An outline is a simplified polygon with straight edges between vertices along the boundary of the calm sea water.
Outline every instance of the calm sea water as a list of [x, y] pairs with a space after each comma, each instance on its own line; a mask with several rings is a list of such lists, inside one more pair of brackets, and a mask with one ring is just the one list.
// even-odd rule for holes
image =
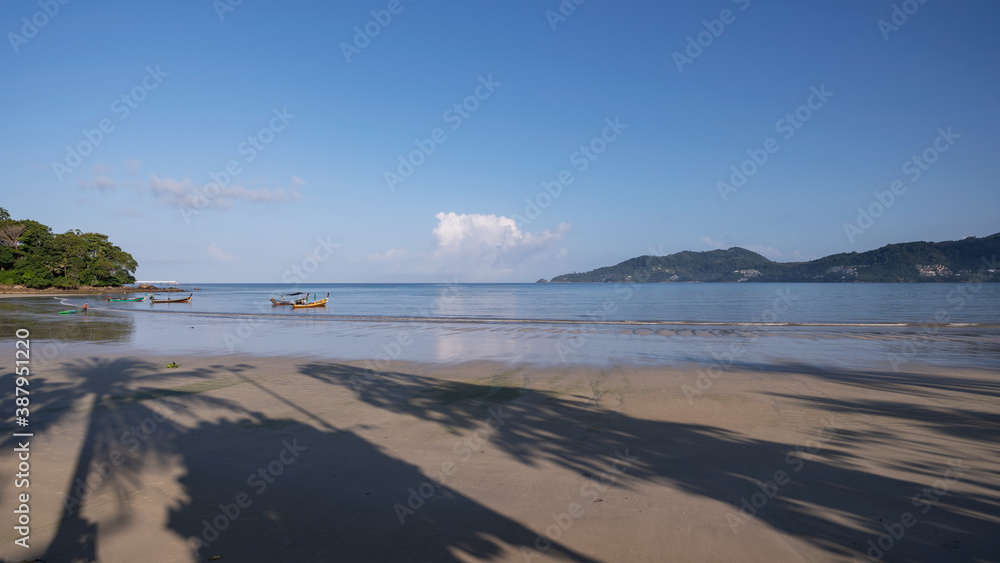
[[[319, 284], [300, 288], [279, 284], [190, 284], [199, 288], [190, 304], [111, 303], [90, 303], [98, 307], [132, 311], [329, 317], [431, 318], [489, 320], [628, 321], [715, 323], [741, 323], [758, 322], [864, 324], [936, 322], [936, 314], [945, 322], [1000, 324], [1000, 284], [493, 284]], [[297, 309], [272, 306], [268, 298], [290, 291], [311, 292], [310, 300], [330, 294], [329, 306], [319, 309]], [[178, 294], [159, 294], [176, 299]]]
[[[320, 284], [298, 287], [280, 284], [186, 284], [187, 289], [198, 287], [191, 304], [109, 303], [89, 297], [0, 299], [0, 334], [7, 340], [19, 326], [32, 326], [35, 337], [74, 345], [99, 344], [157, 353], [181, 352], [315, 355], [343, 359], [394, 359], [449, 362], [476, 359], [549, 363], [670, 363], [705, 360], [739, 343], [743, 362], [762, 362], [782, 357], [834, 363], [917, 362], [996, 365], [1000, 356], [1000, 284]], [[331, 299], [326, 308], [296, 309], [272, 306], [268, 298], [295, 290]], [[91, 311], [85, 315], [55, 315], [59, 310], [78, 307], [87, 301]], [[183, 294], [159, 294], [175, 298]]]

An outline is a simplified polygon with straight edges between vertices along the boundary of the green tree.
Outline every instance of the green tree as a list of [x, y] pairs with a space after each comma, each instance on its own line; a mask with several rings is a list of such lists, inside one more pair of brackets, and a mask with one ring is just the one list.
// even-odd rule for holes
[[13, 223], [5, 209], [0, 208], [0, 217], [9, 217], [0, 223], [0, 283], [20, 283], [35, 288], [43, 288], [52, 286], [72, 288], [81, 285], [108, 286], [118, 286], [136, 281], [133, 274], [138, 265], [131, 255], [109, 241], [107, 235], [71, 230], [55, 236], [48, 226], [32, 220], [16, 221], [16, 229], [3, 229]]

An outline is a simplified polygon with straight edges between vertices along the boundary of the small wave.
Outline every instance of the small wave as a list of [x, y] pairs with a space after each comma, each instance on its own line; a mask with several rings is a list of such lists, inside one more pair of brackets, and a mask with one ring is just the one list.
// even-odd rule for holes
[[874, 322], [806, 322], [714, 321], [627, 319], [564, 319], [440, 316], [436, 317], [420, 316], [342, 315], [281, 313], [258, 313], [156, 310], [96, 307], [90, 309], [110, 312], [179, 315], [214, 318], [241, 318], [272, 319], [284, 321], [406, 323], [441, 324], [517, 324], [631, 326], [687, 326], [760, 328], [791, 327], [871, 328], [941, 327], [947, 328], [994, 327], [998, 325], [979, 323]]

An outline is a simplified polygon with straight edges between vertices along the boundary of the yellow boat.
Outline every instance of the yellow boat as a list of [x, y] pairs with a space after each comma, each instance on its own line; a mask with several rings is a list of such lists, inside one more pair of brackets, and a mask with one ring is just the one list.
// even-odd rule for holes
[[305, 303], [293, 303], [292, 306], [294, 308], [306, 308], [321, 307], [325, 307], [329, 300], [329, 292], [326, 298], [321, 299], [313, 302]]

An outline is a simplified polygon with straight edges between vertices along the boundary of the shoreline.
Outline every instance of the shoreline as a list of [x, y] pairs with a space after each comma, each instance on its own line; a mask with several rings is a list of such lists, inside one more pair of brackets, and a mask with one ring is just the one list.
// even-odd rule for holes
[[52, 297], [78, 295], [96, 295], [142, 293], [188, 292], [193, 291], [179, 288], [148, 288], [83, 286], [73, 289], [64, 289], [54, 288], [36, 289], [19, 286], [0, 285], [0, 298], [13, 297]]
[[[541, 365], [480, 360], [457, 363], [381, 362], [370, 372], [368, 362], [292, 356], [166, 354], [106, 347], [102, 350], [64, 350], [49, 362], [33, 362], [32, 549], [13, 546], [14, 530], [0, 534], [0, 555], [63, 561], [89, 549], [96, 560], [124, 560], [155, 552], [173, 561], [202, 561], [217, 554], [232, 560], [314, 560], [336, 552], [350, 560], [411, 560], [415, 549], [428, 560], [576, 561], [651, 560], [670, 554], [678, 560], [866, 560], [869, 539], [891, 559], [932, 561], [988, 559], [995, 555], [1000, 454], [994, 446], [1000, 411], [1000, 383], [995, 370], [914, 365], [899, 373], [789, 362], [754, 369], [697, 365]], [[903, 536], [879, 541], [906, 514]], [[14, 444], [7, 437], [0, 460], [11, 467]], [[0, 511], [13, 511], [13, 496], [2, 496]], [[938, 489], [934, 499], [921, 496], [928, 486]]]

